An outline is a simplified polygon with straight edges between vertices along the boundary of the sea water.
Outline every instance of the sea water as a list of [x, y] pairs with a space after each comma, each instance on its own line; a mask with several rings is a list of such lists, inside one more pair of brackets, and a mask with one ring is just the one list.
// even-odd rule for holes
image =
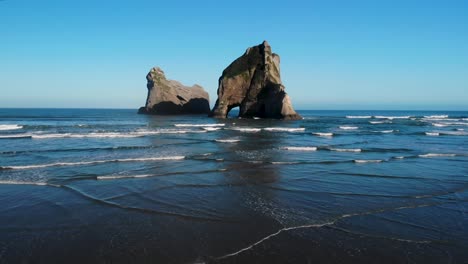
[[199, 116], [155, 116], [137, 115], [135, 110], [57, 109], [0, 109], [0, 262], [74, 263], [101, 262], [124, 263], [245, 263], [370, 262], [389, 263], [414, 261], [423, 263], [462, 262], [468, 260], [468, 112], [423, 111], [298, 111], [305, 119], [297, 121], [231, 118], [222, 120]]

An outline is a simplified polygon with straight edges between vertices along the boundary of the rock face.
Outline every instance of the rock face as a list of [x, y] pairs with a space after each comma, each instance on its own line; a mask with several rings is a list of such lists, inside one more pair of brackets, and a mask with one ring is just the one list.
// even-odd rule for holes
[[223, 72], [219, 80], [218, 94], [218, 98], [210, 116], [218, 118], [225, 118], [232, 108], [239, 106], [239, 117], [243, 117], [250, 118], [254, 117], [284, 119], [294, 120], [302, 118], [293, 109], [290, 98], [286, 93], [280, 77], [280, 57], [276, 54], [272, 53], [270, 45], [265, 40], [262, 44], [247, 49], [245, 53], [228, 66]]
[[146, 77], [147, 81], [148, 94], [145, 107], [139, 108], [139, 113], [144, 114], [159, 114], [163, 115], [172, 114], [207, 114], [210, 112], [209, 99], [208, 93], [199, 85], [195, 85], [191, 87], [187, 87], [181, 84], [180, 82], [172, 80], [167, 80], [163, 71], [160, 68], [156, 67], [150, 70]]

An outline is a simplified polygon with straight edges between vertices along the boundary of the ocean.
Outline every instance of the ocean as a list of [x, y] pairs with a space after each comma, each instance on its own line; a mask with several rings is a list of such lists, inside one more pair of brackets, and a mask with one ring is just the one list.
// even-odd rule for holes
[[77, 109], [0, 109], [0, 263], [468, 263], [468, 112], [432, 111], [298, 111], [305, 119], [297, 121], [287, 121], [231, 118], [219, 120], [201, 116], [156, 116], [138, 115], [135, 110]]

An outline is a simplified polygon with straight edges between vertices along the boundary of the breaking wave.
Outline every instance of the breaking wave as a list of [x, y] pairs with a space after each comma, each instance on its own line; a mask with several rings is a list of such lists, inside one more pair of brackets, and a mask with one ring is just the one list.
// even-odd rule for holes
[[371, 116], [346, 116], [346, 118], [351, 119], [368, 119], [373, 117]]
[[276, 127], [268, 127], [263, 129], [263, 130], [273, 132], [301, 132], [305, 131], [305, 128], [294, 128]]
[[238, 139], [217, 139], [214, 141], [222, 143], [236, 143], [241, 141]]
[[379, 163], [384, 161], [382, 160], [353, 160], [353, 162], [358, 163]]
[[0, 129], [1, 131], [8, 130], [14, 130], [21, 129], [24, 127], [19, 125], [13, 124], [14, 125], [4, 124], [4, 125], [0, 125]]
[[430, 153], [426, 154], [422, 154], [417, 156], [423, 158], [440, 157], [453, 157], [457, 156], [456, 154], [438, 153]]
[[299, 147], [289, 146], [291, 147], [287, 146], [289, 147], [283, 147], [282, 149], [286, 150], [295, 151], [316, 151], [317, 149], [317, 147]]
[[334, 148], [330, 148], [331, 151], [344, 152], [360, 152], [363, 150], [361, 149], [346, 149]]
[[224, 124], [174, 124], [174, 126], [179, 127], [222, 127], [226, 125]]
[[339, 128], [343, 130], [356, 130], [360, 127], [352, 126], [340, 126]]
[[251, 128], [237, 127], [233, 127], [229, 129], [241, 132], [246, 132], [253, 133], [260, 132], [261, 130], [261, 128]]
[[322, 137], [331, 137], [335, 134], [328, 132], [317, 132], [312, 134], [314, 134], [314, 135]]

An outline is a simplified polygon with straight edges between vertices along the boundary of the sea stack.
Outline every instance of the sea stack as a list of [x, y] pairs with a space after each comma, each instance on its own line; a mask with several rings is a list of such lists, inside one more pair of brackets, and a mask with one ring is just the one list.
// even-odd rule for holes
[[166, 79], [163, 70], [158, 67], [153, 67], [146, 76], [148, 93], [145, 106], [139, 109], [139, 113], [144, 114], [166, 115], [187, 114], [207, 114], [210, 112], [209, 99], [209, 95], [201, 86], [197, 85], [191, 87], [183, 86], [180, 82]]
[[222, 75], [219, 79], [218, 94], [218, 98], [210, 116], [217, 118], [226, 118], [230, 110], [235, 107], [239, 107], [239, 117], [246, 118], [251, 118], [255, 117], [291, 120], [301, 119], [302, 117], [295, 112], [292, 106], [290, 98], [286, 93], [280, 77], [280, 56], [272, 52], [271, 47], [265, 40], [262, 44], [247, 49], [244, 55], [240, 57], [233, 62], [223, 71]]

